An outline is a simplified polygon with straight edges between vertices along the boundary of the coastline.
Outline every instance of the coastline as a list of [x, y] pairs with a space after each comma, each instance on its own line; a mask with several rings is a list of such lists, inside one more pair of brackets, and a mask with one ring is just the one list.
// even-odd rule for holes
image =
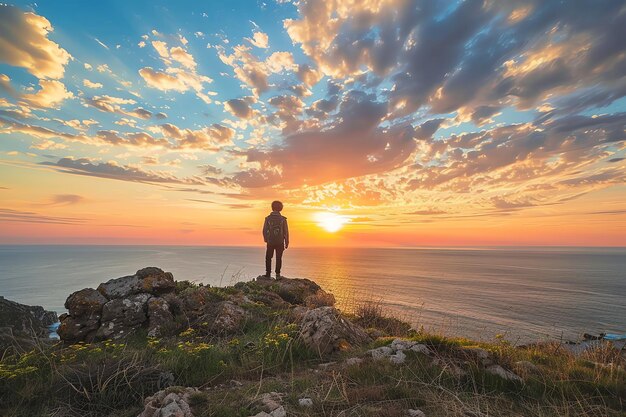
[[[40, 340], [35, 349], [8, 348], [0, 362], [0, 411], [16, 416], [48, 415], [51, 409], [84, 416], [138, 415], [149, 417], [179, 409], [183, 416], [212, 415], [230, 417], [326, 416], [328, 412], [372, 416], [481, 416], [542, 417], [578, 414], [605, 417], [619, 417], [626, 390], [625, 358], [623, 352], [602, 341], [575, 355], [558, 342], [515, 346], [500, 337], [490, 343], [430, 333], [395, 318], [381, 304], [369, 301], [355, 306], [354, 311], [337, 311], [334, 296], [308, 279], [269, 280], [263, 277], [225, 287], [211, 287], [178, 280], [157, 268], [144, 268], [135, 274], [109, 280], [92, 289], [83, 289], [69, 296], [66, 303], [71, 314], [61, 316], [60, 342]], [[94, 378], [111, 381], [105, 385], [94, 384]]]

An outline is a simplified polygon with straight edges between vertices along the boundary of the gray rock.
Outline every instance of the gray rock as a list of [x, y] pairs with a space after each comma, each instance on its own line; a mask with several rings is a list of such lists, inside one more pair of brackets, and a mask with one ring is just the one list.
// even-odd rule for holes
[[217, 317], [211, 327], [215, 332], [228, 334], [235, 332], [241, 329], [248, 316], [248, 314], [246, 310], [230, 301], [226, 301], [219, 304]]
[[314, 297], [319, 299], [332, 300], [334, 301], [334, 297], [322, 290], [320, 286], [311, 280], [296, 278], [291, 279], [285, 278], [277, 280], [269, 279], [264, 276], [259, 276], [256, 280], [257, 284], [265, 288], [269, 288], [278, 295], [285, 301], [293, 305], [305, 305], [310, 297]]
[[153, 296], [143, 293], [134, 295], [121, 299], [114, 299], [106, 303], [103, 307], [101, 325], [98, 329], [95, 336], [97, 340], [102, 340], [111, 338], [114, 339], [124, 337], [132, 333], [146, 322], [148, 309], [148, 300]]
[[269, 393], [264, 393], [259, 400], [260, 405], [263, 410], [270, 413], [282, 406], [281, 405], [282, 399], [282, 394], [275, 392], [271, 392]]
[[166, 300], [160, 297], [153, 297], [148, 300], [148, 307], [147, 311], [148, 319], [148, 337], [160, 337], [166, 335], [167, 330], [173, 329], [175, 325], [174, 321], [174, 317]]
[[361, 345], [371, 341], [370, 337], [366, 334], [364, 330], [342, 317], [338, 310], [332, 307], [321, 307], [311, 310], [305, 314], [300, 325], [300, 336], [303, 342], [310, 348], [318, 352], [320, 356], [328, 355], [334, 352], [347, 349], [354, 345]]
[[298, 404], [302, 407], [306, 407], [308, 408], [313, 406], [313, 400], [310, 398], [301, 398], [298, 400]]
[[131, 275], [113, 279], [99, 285], [97, 289], [103, 296], [110, 300], [123, 298], [140, 292], [139, 279], [136, 275]]
[[194, 417], [189, 402], [189, 396], [199, 391], [195, 388], [171, 387], [164, 390], [160, 391], [145, 399], [144, 404], [144, 409], [138, 417]]
[[370, 350], [368, 352], [372, 357], [372, 358], [376, 360], [380, 359], [387, 358], [394, 353], [394, 351], [391, 347], [387, 346], [383, 346], [378, 348]]
[[69, 315], [61, 316], [61, 322], [59, 328], [57, 329], [57, 333], [62, 340], [70, 342], [76, 342], [86, 340], [91, 340], [91, 337], [100, 325], [99, 318], [95, 317], [87, 318], [76, 318]]
[[162, 271], [161, 269], [153, 267], [149, 267], [137, 271], [136, 274], [110, 280], [98, 286], [98, 291], [103, 295], [110, 300], [120, 298], [124, 298], [131, 295], [144, 292], [154, 295], [159, 295], [174, 291], [175, 287], [175, 283], [171, 273]]
[[349, 358], [345, 360], [346, 365], [350, 366], [362, 363], [363, 361], [363, 359], [358, 357], [352, 357], [354, 358]]
[[404, 363], [406, 359], [406, 355], [400, 350], [401, 351], [397, 351], [394, 355], [390, 355], [389, 358], [390, 361], [395, 364], [400, 364]]
[[510, 371], [505, 369], [499, 365], [491, 365], [485, 368], [486, 372], [491, 374], [496, 375], [506, 380], [518, 382], [523, 382], [522, 378]]
[[269, 414], [273, 417], [286, 417], [287, 415], [286, 411], [283, 406], [280, 406], [273, 411]]
[[68, 309], [70, 315], [76, 318], [80, 317], [83, 318], [94, 318], [99, 319], [104, 305], [109, 300], [98, 291], [91, 288], [86, 288], [73, 293], [66, 299], [65, 308]]
[[175, 291], [176, 285], [173, 276], [170, 272], [165, 272], [159, 268], [153, 267], [148, 267], [137, 271], [136, 275], [140, 281], [140, 287], [143, 293], [144, 292], [155, 295], [159, 295], [169, 293]]
[[405, 340], [401, 339], [394, 339], [391, 344], [390, 347], [394, 350], [408, 350], [412, 347], [418, 343], [414, 341]]
[[426, 414], [422, 411], [418, 409], [411, 409], [407, 410], [407, 416], [412, 417], [426, 417]]
[[412, 351], [424, 354], [425, 355], [430, 355], [431, 353], [430, 349], [425, 345], [423, 344], [415, 344], [409, 349]]

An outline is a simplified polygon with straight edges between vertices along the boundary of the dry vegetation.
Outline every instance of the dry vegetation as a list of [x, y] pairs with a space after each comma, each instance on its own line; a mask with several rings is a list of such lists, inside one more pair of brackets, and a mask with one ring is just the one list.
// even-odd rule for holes
[[[322, 359], [299, 343], [297, 326], [286, 321], [282, 311], [266, 312], [268, 320], [245, 327], [238, 335], [218, 338], [190, 328], [172, 339], [150, 339], [140, 333], [125, 341], [65, 346], [61, 344], [39, 344], [35, 350], [6, 352], [0, 363], [0, 416], [135, 416], [141, 411], [143, 398], [169, 385], [200, 387], [200, 391], [191, 398], [197, 416], [248, 417], [260, 411], [256, 400], [263, 393], [280, 392], [289, 416], [389, 416], [406, 416], [406, 409], [419, 408], [429, 417], [485, 417], [489, 416], [542, 417], [623, 417], [626, 400], [626, 377], [624, 357], [608, 344], [579, 357], [570, 354], [557, 343], [515, 348], [502, 339], [484, 343], [409, 330], [406, 324], [387, 313], [380, 302], [372, 301], [356, 305], [351, 318], [364, 327], [385, 334], [369, 346]], [[434, 352], [434, 357], [408, 351], [405, 363], [394, 364], [387, 360], [374, 360], [366, 354], [367, 349], [388, 345], [397, 334], [424, 344]], [[488, 373], [470, 359], [459, 355], [459, 347], [478, 346], [490, 352], [498, 363], [522, 376], [523, 382], [508, 381]], [[305, 396], [313, 401], [313, 407], [301, 407], [297, 401]], [[346, 358], [363, 357], [360, 363], [346, 364]], [[312, 298], [311, 303], [326, 305], [330, 300]], [[521, 361], [531, 363], [532, 367], [520, 367]]]

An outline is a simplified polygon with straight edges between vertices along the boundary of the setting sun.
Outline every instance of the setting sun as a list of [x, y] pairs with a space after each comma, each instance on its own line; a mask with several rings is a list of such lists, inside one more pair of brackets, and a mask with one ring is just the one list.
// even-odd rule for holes
[[315, 219], [318, 225], [327, 231], [331, 233], [337, 232], [339, 230], [350, 220], [348, 216], [340, 215], [330, 212], [320, 212], [315, 215]]

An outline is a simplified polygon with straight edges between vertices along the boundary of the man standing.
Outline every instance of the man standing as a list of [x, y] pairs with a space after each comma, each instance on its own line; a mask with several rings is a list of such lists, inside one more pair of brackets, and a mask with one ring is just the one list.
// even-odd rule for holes
[[282, 259], [283, 251], [289, 247], [289, 235], [287, 222], [287, 218], [280, 214], [283, 208], [283, 204], [279, 201], [273, 201], [271, 205], [272, 210], [271, 214], [266, 217], [263, 227], [263, 234], [264, 240], [267, 244], [266, 255], [266, 276], [271, 277], [271, 264], [274, 251], [276, 252], [276, 279], [281, 279], [280, 273], [282, 265]]

